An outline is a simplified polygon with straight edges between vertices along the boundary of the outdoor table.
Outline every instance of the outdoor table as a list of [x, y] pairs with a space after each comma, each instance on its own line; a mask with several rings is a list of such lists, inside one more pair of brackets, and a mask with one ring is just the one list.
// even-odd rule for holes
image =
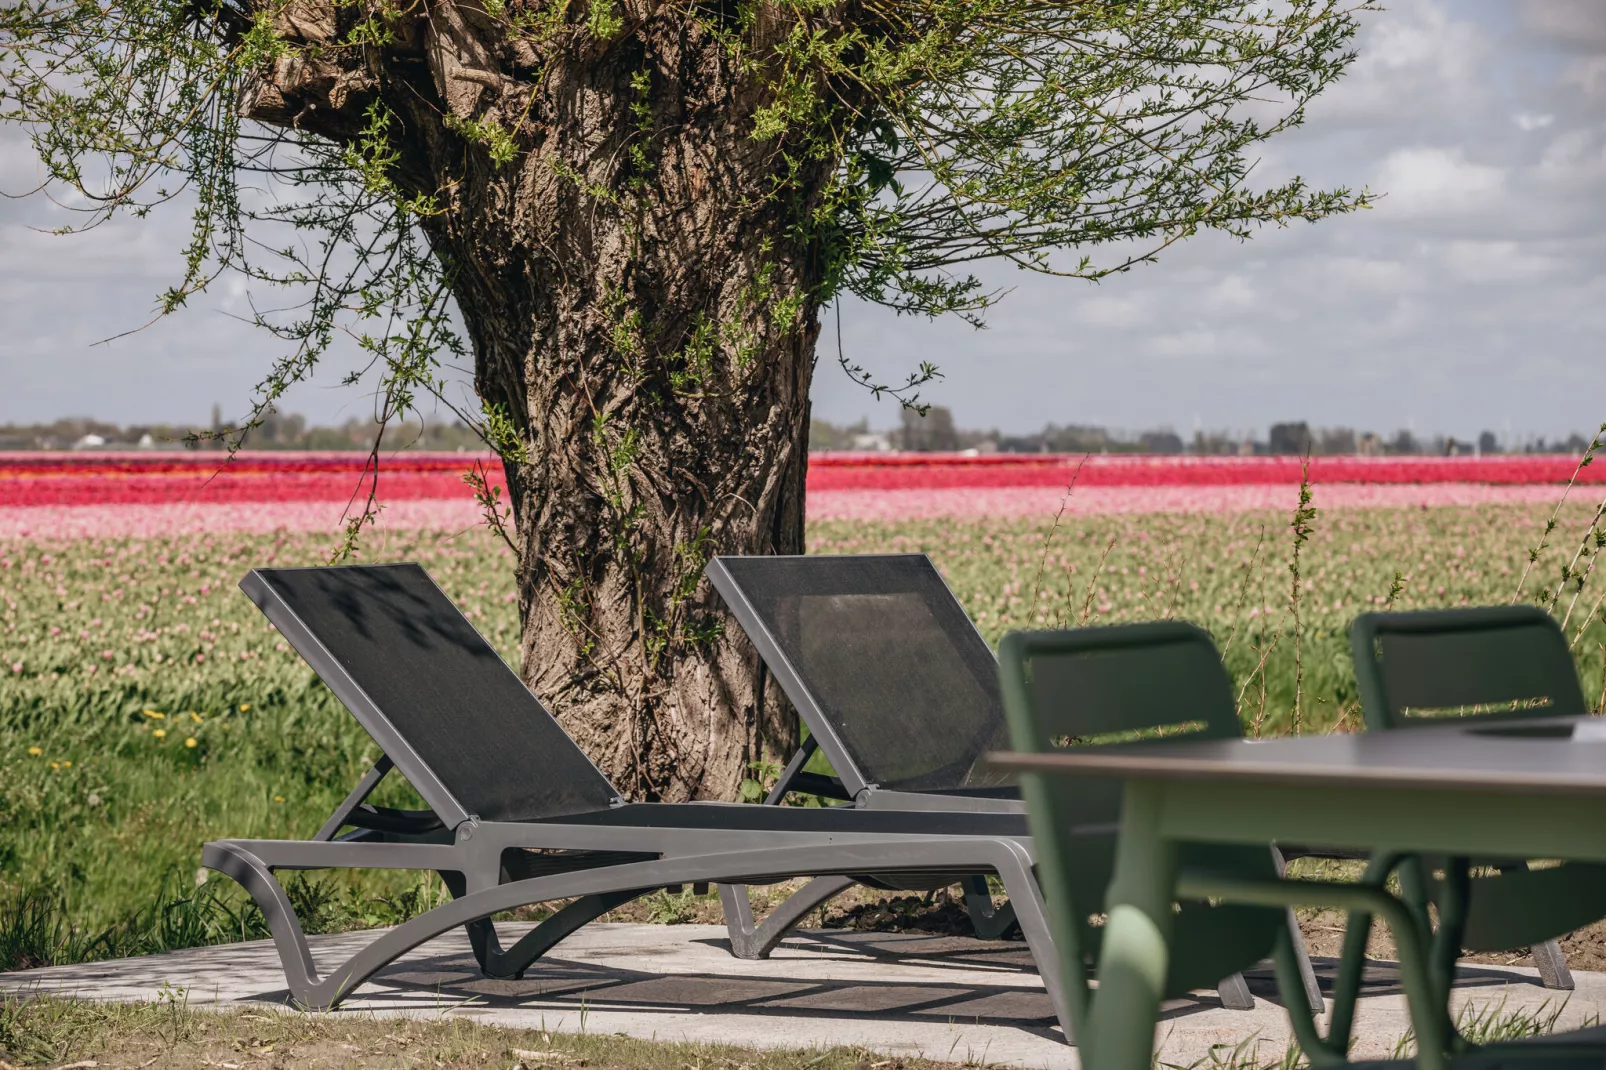
[[[1251, 740], [1158, 741], [1041, 753], [995, 753], [992, 765], [1006, 771], [1122, 779], [1124, 799], [1114, 872], [1106, 899], [1106, 924], [1086, 1035], [1077, 1039], [1090, 1070], [1149, 1070], [1166, 969], [1172, 905], [1177, 893], [1177, 846], [1183, 842], [1250, 843], [1288, 842], [1390, 853], [1424, 853], [1462, 859], [1473, 857], [1549, 858], [1606, 862], [1606, 721], [1591, 717], [1559, 717], [1500, 723], [1430, 725], [1394, 732]], [[1447, 1018], [1448, 981], [1442, 985]]]

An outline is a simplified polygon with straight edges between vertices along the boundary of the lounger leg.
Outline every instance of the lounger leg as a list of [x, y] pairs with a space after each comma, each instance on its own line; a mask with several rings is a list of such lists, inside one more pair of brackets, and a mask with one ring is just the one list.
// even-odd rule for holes
[[1242, 974], [1236, 973], [1218, 983], [1217, 992], [1222, 1007], [1231, 1010], [1253, 1010], [1255, 1005], [1253, 997]]
[[[1530, 950], [1544, 987], [1551, 989], [1569, 991], [1574, 990], [1574, 983], [1564, 955], [1555, 938], [1533, 946]], [[1508, 868], [1527, 871], [1530, 867], [1527, 861], [1522, 861]], [[1507, 867], [1497, 867], [1504, 873]]]
[[[1325, 1003], [1294, 912], [1291, 908], [1287, 911], [1292, 950], [1296, 960], [1303, 990], [1313, 1013], [1320, 1014], [1325, 1011]], [[1253, 1010], [1255, 1005], [1253, 997], [1242, 974], [1235, 974], [1218, 984], [1217, 993], [1223, 1008], [1233, 1010]]]
[[961, 883], [965, 908], [978, 938], [986, 940], [1001, 940], [1017, 924], [1012, 904], [1006, 903], [1000, 907], [994, 907], [986, 878], [982, 876], [971, 876], [963, 879]]
[[233, 879], [247, 891], [263, 914], [280, 957], [292, 1001], [305, 1008], [331, 1002], [320, 999], [318, 975], [305, 934], [282, 886], [269, 869], [258, 858], [241, 851], [208, 850], [203, 853], [203, 864]]
[[1552, 939], [1531, 947], [1531, 953], [1545, 988], [1570, 991], [1574, 989], [1574, 983], [1564, 955], [1556, 940]]
[[[1325, 1002], [1294, 909], [1288, 908], [1288, 921], [1291, 945], [1307, 1000], [1314, 1014], [1320, 1015], [1326, 1011]], [[1281, 850], [1275, 844], [1270, 848], [1278, 879], [1286, 877], [1287, 862]]]
[[1062, 978], [1060, 970], [1055, 968], [1060, 961], [1050, 929], [1043, 897], [1030, 861], [1015, 858], [1011, 864], [1000, 864], [998, 870], [1024, 938], [1035, 962], [1067, 1043], [1077, 1044], [1071, 998], [1084, 999], [1088, 982], [1085, 970], [1077, 977]]
[[[489, 976], [500, 977], [505, 975], [492, 972], [504, 953], [493, 923], [488, 917], [469, 922], [465, 927], [465, 931], [482, 974]], [[451, 872], [439, 872], [439, 876], [455, 900], [468, 894], [467, 882], [463, 873]]]
[[1288, 908], [1288, 922], [1292, 949], [1297, 962], [1298, 970], [1307, 999], [1313, 1013], [1319, 1015], [1326, 1011], [1325, 1002], [1294, 908]]
[[[492, 921], [487, 918], [468, 923], [465, 928], [481, 971], [485, 976], [500, 979], [521, 979], [529, 966], [554, 946], [594, 919], [645, 894], [645, 889], [579, 897], [542, 922], [504, 952]], [[467, 892], [467, 882], [461, 873], [442, 872], [440, 876], [454, 898], [462, 898]]]
[[[480, 959], [482, 972], [489, 977], [504, 979], [521, 979], [529, 966], [558, 943], [594, 919], [641, 896], [643, 891], [628, 891], [586, 896], [576, 899], [539, 924], [504, 952], [491, 951]], [[480, 923], [489, 929], [492, 924], [487, 920]]]
[[779, 906], [761, 923], [754, 922], [749, 893], [745, 885], [720, 884], [719, 889], [733, 955], [742, 959], [765, 959], [788, 931], [810, 912], [854, 885], [853, 878], [841, 876], [816, 877]]

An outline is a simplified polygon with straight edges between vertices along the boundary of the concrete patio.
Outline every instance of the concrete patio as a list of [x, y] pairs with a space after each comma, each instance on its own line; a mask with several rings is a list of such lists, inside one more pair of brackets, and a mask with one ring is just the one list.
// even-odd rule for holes
[[[1024, 944], [913, 934], [804, 931], [791, 936], [768, 961], [746, 962], [729, 956], [722, 927], [595, 924], [581, 930], [516, 982], [480, 978], [463, 935], [444, 936], [419, 948], [359, 990], [336, 1014], [472, 1016], [494, 1024], [762, 1047], [857, 1046], [891, 1055], [1028, 1067], [1075, 1067], [1075, 1049], [1063, 1044]], [[166, 989], [182, 988], [192, 1006], [232, 1007], [287, 999], [273, 945], [255, 942], [147, 957], [0, 975], [0, 987], [11, 993], [36, 991], [107, 1001], [153, 1001]], [[1282, 1055], [1289, 1032], [1268, 970], [1249, 976], [1258, 1006], [1252, 1011], [1223, 1011], [1212, 993], [1170, 1004], [1159, 1029], [1161, 1062], [1185, 1066], [1207, 1056], [1213, 1046], [1250, 1042], [1267, 1062]], [[1570, 995], [1543, 990], [1531, 968], [1470, 966], [1462, 971], [1456, 1002], [1515, 1009], [1565, 1006], [1559, 1028], [1597, 1020], [1606, 1001], [1606, 974], [1576, 973], [1577, 991]], [[1358, 1020], [1359, 1054], [1389, 1055], [1407, 1027], [1405, 1005], [1387, 963], [1373, 966]], [[373, 937], [369, 932], [313, 938], [315, 954], [342, 958]], [[1333, 963], [1318, 960], [1318, 972], [1330, 972]]]

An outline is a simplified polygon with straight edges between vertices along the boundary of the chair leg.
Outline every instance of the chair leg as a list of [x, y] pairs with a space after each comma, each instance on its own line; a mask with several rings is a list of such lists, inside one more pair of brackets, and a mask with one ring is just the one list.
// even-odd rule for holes
[[1552, 939], [1532, 947], [1531, 952], [1544, 987], [1551, 989], [1569, 991], [1574, 990], [1574, 983], [1564, 955], [1556, 940]]
[[720, 884], [719, 889], [733, 955], [742, 959], [765, 959], [789, 930], [811, 911], [858, 883], [849, 876], [825, 876], [815, 878], [785, 901], [760, 923], [754, 921], [749, 894], [745, 885]]
[[1006, 903], [1000, 907], [994, 907], [986, 878], [982, 876], [970, 876], [961, 881], [964, 905], [978, 938], [986, 940], [1001, 940], [1017, 923], [1012, 903]]

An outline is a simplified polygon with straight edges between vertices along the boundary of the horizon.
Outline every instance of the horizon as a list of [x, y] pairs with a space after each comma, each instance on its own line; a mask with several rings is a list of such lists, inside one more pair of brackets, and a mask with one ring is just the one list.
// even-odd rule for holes
[[[819, 433], [870, 436], [894, 444], [873, 446], [871, 450], [942, 453], [1008, 452], [1068, 455], [1110, 452], [1108, 446], [1131, 447], [1152, 436], [1176, 435], [1181, 449], [1119, 449], [1118, 453], [1195, 453], [1200, 437], [1212, 444], [1230, 443], [1252, 448], [1256, 455], [1298, 453], [1275, 447], [1279, 429], [1309, 436], [1313, 454], [1342, 455], [1352, 451], [1315, 446], [1329, 435], [1350, 435], [1356, 442], [1355, 454], [1379, 450], [1430, 455], [1448, 446], [1466, 447], [1476, 453], [1578, 453], [1592, 440], [1587, 432], [1574, 429], [1512, 441], [1496, 436], [1492, 446], [1484, 436], [1495, 434], [1490, 429], [1470, 438], [1417, 433], [1397, 427], [1392, 435], [1375, 428], [1312, 425], [1307, 421], [1274, 421], [1262, 429], [1205, 428], [1186, 436], [1173, 427], [1127, 428], [1079, 424], [1049, 424], [1034, 430], [974, 427], [955, 419], [951, 429], [969, 444], [946, 448], [900, 447], [896, 442], [901, 426], [863, 426], [863, 420], [843, 425], [814, 416], [809, 452], [842, 452], [842, 446], [819, 446]], [[0, 452], [203, 452], [223, 450], [223, 445], [187, 445], [180, 436], [219, 428], [218, 423], [141, 421], [116, 423], [85, 416], [68, 416], [28, 423], [0, 422]], [[271, 438], [267, 445], [247, 439], [241, 450], [341, 452], [367, 448], [374, 424], [352, 417], [340, 424], [314, 424], [301, 413], [272, 413], [273, 417], [295, 428], [293, 434], [323, 436], [325, 445], [290, 446]], [[1041, 449], [1021, 448], [1019, 444], [1059, 432], [1082, 432], [1107, 438], [1106, 448]], [[473, 433], [458, 416], [392, 423], [391, 428]], [[87, 445], [79, 441], [40, 446], [39, 439], [56, 434], [103, 440]], [[16, 446], [15, 435], [33, 433], [35, 446]], [[1395, 447], [1407, 435], [1414, 444], [1408, 451]], [[148, 446], [131, 440], [138, 433], [153, 441]], [[425, 447], [425, 451], [451, 452], [452, 446]], [[330, 444], [331, 436], [346, 435], [340, 443]], [[124, 436], [121, 441], [105, 440], [104, 435]], [[411, 443], [392, 448], [412, 449]], [[271, 424], [263, 433], [274, 434]]]

